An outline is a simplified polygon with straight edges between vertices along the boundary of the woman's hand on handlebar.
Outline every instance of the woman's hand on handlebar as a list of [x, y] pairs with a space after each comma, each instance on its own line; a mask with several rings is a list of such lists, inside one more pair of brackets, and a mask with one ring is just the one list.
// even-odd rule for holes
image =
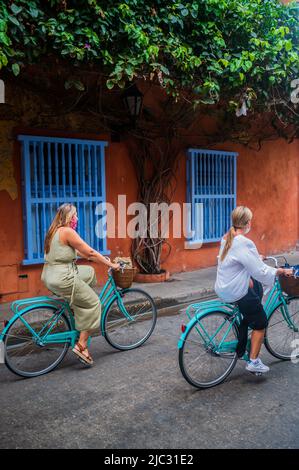
[[104, 258], [108, 261], [107, 266], [108, 264], [109, 268], [117, 270], [120, 269], [120, 264], [118, 263], [112, 263], [109, 257], [108, 256], [104, 256]]
[[119, 270], [121, 266], [120, 265], [119, 263], [111, 263], [110, 267], [115, 270]]
[[285, 276], [289, 277], [293, 276], [293, 269], [291, 268], [278, 268], [277, 270], [277, 274], [281, 274]]

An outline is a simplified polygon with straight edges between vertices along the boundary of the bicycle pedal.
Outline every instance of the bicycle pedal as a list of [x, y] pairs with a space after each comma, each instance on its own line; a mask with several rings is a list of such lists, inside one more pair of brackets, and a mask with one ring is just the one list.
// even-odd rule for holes
[[261, 376], [264, 374], [261, 372], [252, 372], [250, 371], [251, 374], [257, 376]]

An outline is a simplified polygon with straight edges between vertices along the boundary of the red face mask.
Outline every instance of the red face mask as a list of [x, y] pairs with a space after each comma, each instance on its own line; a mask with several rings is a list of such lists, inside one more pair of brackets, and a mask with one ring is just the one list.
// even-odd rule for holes
[[74, 230], [76, 230], [78, 223], [78, 218], [75, 216], [73, 216], [70, 222], [70, 227]]

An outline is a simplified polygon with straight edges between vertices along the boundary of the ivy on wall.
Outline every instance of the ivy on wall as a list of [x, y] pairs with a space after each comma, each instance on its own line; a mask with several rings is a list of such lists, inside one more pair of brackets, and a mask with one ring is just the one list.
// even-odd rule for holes
[[[299, 50], [298, 5], [295, 1], [285, 6], [278, 0], [196, 0], [192, 1], [148, 0], [105, 1], [91, 0], [22, 0], [6, 1], [0, 0], [0, 65], [18, 77], [26, 66], [52, 56], [62, 58], [72, 67], [92, 66], [105, 74], [107, 88], [124, 87], [126, 82], [141, 78], [156, 81], [170, 95], [179, 100], [183, 90], [191, 91], [193, 106], [223, 102], [227, 108], [240, 113], [246, 113], [247, 108], [269, 110], [274, 109], [283, 120], [293, 123], [298, 119], [296, 108], [290, 101], [292, 80], [299, 77]], [[79, 90], [85, 87], [80, 80], [66, 82], [66, 88], [74, 87]]]

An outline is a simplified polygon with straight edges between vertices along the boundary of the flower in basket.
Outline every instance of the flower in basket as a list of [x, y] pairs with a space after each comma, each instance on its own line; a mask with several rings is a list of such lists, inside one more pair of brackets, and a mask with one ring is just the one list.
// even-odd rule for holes
[[118, 287], [122, 288], [126, 288], [130, 287], [133, 281], [134, 275], [136, 270], [137, 269], [133, 267], [132, 261], [130, 257], [117, 257], [112, 261], [115, 263], [122, 263], [123, 267], [122, 269], [117, 271], [113, 271], [113, 277]]
[[125, 270], [126, 269], [131, 268], [132, 270], [133, 266], [132, 261], [130, 257], [116, 257], [115, 259], [114, 257], [113, 263], [122, 263]]

